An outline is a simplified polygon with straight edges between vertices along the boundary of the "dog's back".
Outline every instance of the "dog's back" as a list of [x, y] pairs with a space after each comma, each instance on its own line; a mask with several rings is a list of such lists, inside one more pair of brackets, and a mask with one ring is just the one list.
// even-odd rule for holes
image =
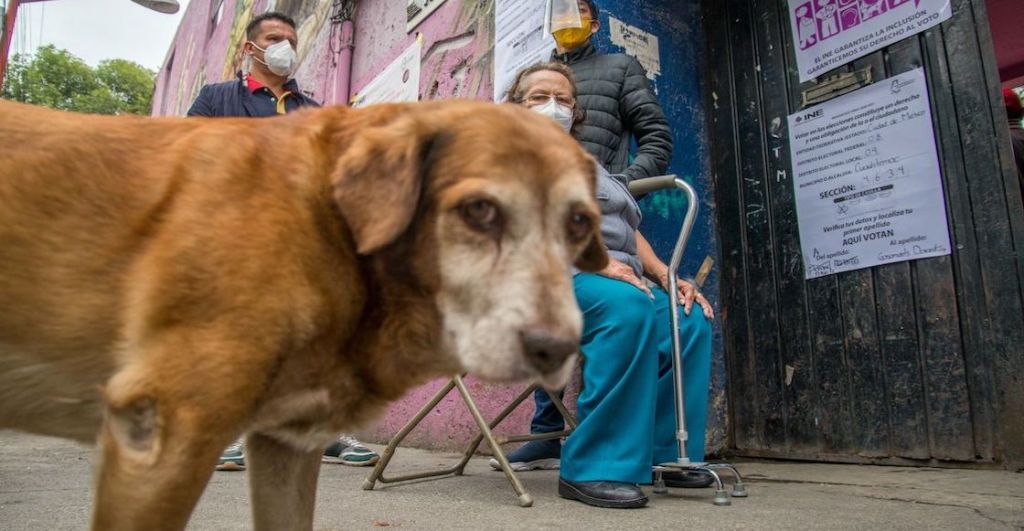
[[[245, 336], [284, 319], [286, 326], [308, 331], [320, 314], [350, 319], [360, 304], [358, 296], [344, 297], [335, 292], [356, 276], [351, 256], [339, 259], [342, 226], [329, 219], [331, 199], [319, 158], [307, 153], [293, 161], [284, 156], [306, 148], [318, 130], [304, 115], [271, 120], [105, 117], [66, 113], [0, 101], [0, 138], [21, 140], [0, 145], [0, 427], [89, 441], [94, 440], [101, 421], [101, 386], [135, 354], [142, 335], [176, 326], [200, 328], [214, 321]], [[320, 123], [335, 120], [344, 109], [319, 111]], [[333, 279], [318, 272], [330, 266]], [[223, 364], [235, 363], [226, 355]]]
[[40, 433], [92, 440], [99, 421], [98, 386], [111, 372], [113, 361], [103, 353], [111, 352], [117, 339], [116, 316], [122, 305], [122, 287], [117, 284], [134, 254], [131, 246], [146, 242], [138, 238], [159, 205], [162, 183], [140, 183], [136, 186], [119, 186], [124, 174], [154, 175], [131, 169], [132, 161], [146, 159], [138, 153], [118, 153], [117, 146], [140, 145], [136, 135], [144, 132], [146, 122], [119, 120], [119, 128], [104, 127], [111, 119], [56, 112], [7, 102], [0, 104], [0, 137], [9, 140], [0, 145], [0, 332], [0, 427], [12, 426]]
[[100, 394], [96, 391], [115, 369], [118, 343], [122, 341], [128, 290], [126, 284], [139, 260], [150, 248], [168, 213], [183, 199], [179, 189], [198, 177], [182, 153], [189, 150], [173, 144], [193, 142], [195, 121], [91, 116], [53, 111], [9, 102], [0, 102], [0, 138], [11, 139], [0, 145], [0, 426], [84, 440], [93, 440], [100, 420]]

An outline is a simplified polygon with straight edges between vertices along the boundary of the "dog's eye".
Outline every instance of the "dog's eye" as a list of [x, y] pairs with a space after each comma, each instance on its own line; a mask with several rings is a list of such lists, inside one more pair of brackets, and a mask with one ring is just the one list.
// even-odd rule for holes
[[586, 214], [577, 212], [570, 215], [568, 222], [568, 232], [570, 239], [576, 242], [581, 241], [591, 234], [594, 224], [593, 218]]
[[496, 204], [487, 199], [476, 199], [465, 202], [461, 205], [459, 211], [462, 218], [471, 228], [484, 232], [491, 232], [498, 228], [501, 222], [499, 210]]

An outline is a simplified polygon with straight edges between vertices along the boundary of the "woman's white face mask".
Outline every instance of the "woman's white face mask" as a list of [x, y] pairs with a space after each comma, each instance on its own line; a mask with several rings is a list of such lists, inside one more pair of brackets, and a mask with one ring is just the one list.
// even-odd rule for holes
[[286, 77], [290, 77], [294, 72], [297, 65], [297, 55], [288, 40], [282, 40], [264, 49], [260, 47], [251, 41], [248, 42], [256, 49], [264, 53], [264, 60], [261, 60], [254, 55], [250, 56], [255, 60], [263, 64], [273, 73], [279, 76]]
[[567, 133], [571, 130], [573, 123], [573, 111], [570, 107], [560, 104], [553, 98], [549, 98], [547, 102], [543, 104], [529, 107], [534, 111], [554, 119]]

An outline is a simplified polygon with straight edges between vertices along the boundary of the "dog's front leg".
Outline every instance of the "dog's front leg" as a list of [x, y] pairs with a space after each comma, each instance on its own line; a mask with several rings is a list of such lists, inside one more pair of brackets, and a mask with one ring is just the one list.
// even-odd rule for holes
[[98, 473], [97, 492], [92, 528], [96, 531], [180, 530], [184, 528], [213, 471], [219, 454], [234, 434], [220, 431], [207, 413], [207, 408], [181, 406], [172, 412], [160, 411], [159, 400], [143, 395], [123, 403], [109, 404], [100, 439], [101, 462]]
[[304, 531], [312, 529], [317, 482], [322, 453], [321, 449], [310, 451], [281, 442], [267, 435], [255, 433], [249, 436], [247, 442], [247, 455], [252, 506], [256, 531]]
[[[260, 349], [216, 335], [203, 336], [192, 332], [182, 336], [164, 335], [150, 338], [151, 346], [134, 354], [136, 361], [125, 366], [108, 381], [102, 390], [106, 408], [99, 440], [101, 451], [93, 525], [93, 530], [180, 530], [184, 528], [214, 469], [219, 455], [249, 421], [273, 359]], [[226, 363], [229, 355], [246, 363]]]

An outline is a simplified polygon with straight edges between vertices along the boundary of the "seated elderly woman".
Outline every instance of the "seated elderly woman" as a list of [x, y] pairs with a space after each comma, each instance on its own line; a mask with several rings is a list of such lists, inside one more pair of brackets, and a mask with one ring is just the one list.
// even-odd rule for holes
[[[606, 269], [596, 274], [575, 273], [575, 295], [584, 316], [582, 389], [577, 399], [578, 426], [561, 447], [557, 440], [530, 442], [507, 456], [517, 470], [560, 467], [559, 495], [599, 507], [627, 508], [644, 506], [648, 500], [638, 485], [652, 483], [652, 465], [677, 460], [672, 372], [667, 268], [637, 229], [641, 219], [640, 209], [626, 187], [624, 177], [612, 175], [599, 166], [597, 195], [602, 211], [602, 235], [612, 260]], [[680, 316], [689, 458], [703, 461], [710, 370], [712, 307], [691, 283], [678, 281], [683, 310]], [[585, 116], [576, 101], [576, 89], [571, 69], [559, 63], [538, 63], [520, 71], [508, 93], [508, 100], [549, 116], [572, 134]], [[563, 420], [544, 392], [538, 392], [532, 432], [560, 431]], [[707, 487], [712, 481], [709, 476], [694, 473], [667, 472], [663, 475], [669, 487]], [[655, 281], [661, 288], [649, 289], [642, 277]], [[692, 312], [694, 301], [703, 311]]]

